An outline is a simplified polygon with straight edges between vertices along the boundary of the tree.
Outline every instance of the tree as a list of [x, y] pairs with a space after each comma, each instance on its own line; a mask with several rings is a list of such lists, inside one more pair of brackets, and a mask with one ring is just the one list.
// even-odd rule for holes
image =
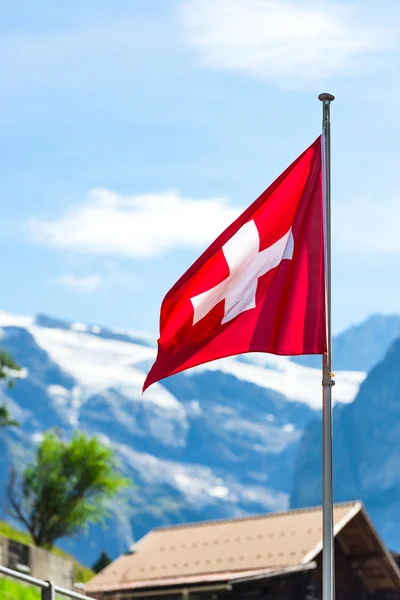
[[[7, 352], [3, 350], [4, 351], [0, 351], [0, 380], [6, 383], [9, 388], [13, 387], [14, 379], [12, 376], [12, 372], [20, 371], [21, 369], [19, 365], [11, 358]], [[0, 428], [4, 428], [12, 426], [18, 427], [20, 424], [14, 419], [12, 417], [9, 411], [6, 401], [4, 401], [0, 407]]]
[[112, 561], [110, 557], [106, 552], [102, 551], [99, 557], [96, 561], [92, 566], [92, 570], [96, 573], [98, 573], [102, 571], [105, 567], [109, 565]]
[[13, 418], [10, 413], [8, 408], [6, 402], [2, 402], [4, 403], [0, 406], [0, 429], [13, 426], [15, 427], [19, 427], [20, 423], [14, 419]]
[[14, 379], [11, 372], [20, 371], [21, 368], [9, 355], [5, 350], [0, 350], [0, 380], [6, 381], [9, 387], [13, 386]]
[[38, 546], [50, 549], [57, 539], [75, 534], [84, 529], [91, 523], [103, 523], [108, 515], [107, 501], [115, 496], [119, 490], [128, 485], [128, 481], [119, 475], [113, 450], [101, 444], [96, 437], [89, 437], [82, 433], [77, 433], [68, 441], [61, 440], [53, 432], [47, 432], [37, 449], [35, 460], [24, 469], [20, 478], [17, 477], [15, 470], [11, 470], [8, 488], [9, 511], [10, 515], [21, 522], [27, 528], [34, 542]]

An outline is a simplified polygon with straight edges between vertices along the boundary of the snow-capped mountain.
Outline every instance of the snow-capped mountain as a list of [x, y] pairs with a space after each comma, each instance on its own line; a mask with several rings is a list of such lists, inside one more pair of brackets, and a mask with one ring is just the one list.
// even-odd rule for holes
[[[153, 526], [172, 522], [286, 509], [289, 505], [296, 448], [304, 430], [321, 406], [321, 370], [297, 364], [288, 358], [265, 355], [249, 355], [217, 361], [178, 375], [153, 386], [142, 396], [141, 389], [145, 375], [155, 357], [155, 337], [135, 332], [110, 331], [99, 326], [65, 322], [42, 316], [36, 318], [17, 316], [2, 312], [0, 316], [2, 343], [23, 368], [14, 390], [2, 390], [8, 396], [12, 411], [23, 428], [0, 433], [0, 450], [7, 459], [0, 464], [0, 478], [5, 483], [9, 463], [21, 464], [28, 459], [46, 429], [56, 427], [66, 437], [76, 428], [98, 436], [116, 450], [123, 472], [136, 483], [127, 493], [127, 502], [113, 504], [112, 530], [91, 529], [88, 535], [63, 543], [64, 547], [89, 565], [103, 548], [114, 555], [125, 550], [133, 540]], [[355, 371], [336, 372], [335, 400], [342, 404], [351, 403], [366, 373]]]

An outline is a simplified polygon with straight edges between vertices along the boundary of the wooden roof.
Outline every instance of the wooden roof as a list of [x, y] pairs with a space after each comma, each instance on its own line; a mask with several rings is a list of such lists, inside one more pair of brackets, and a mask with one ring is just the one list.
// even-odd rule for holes
[[[189, 585], [196, 583], [228, 581], [307, 565], [317, 558], [321, 551], [322, 523], [322, 509], [314, 508], [252, 517], [199, 523], [155, 529], [143, 538], [126, 554], [120, 557], [92, 579], [85, 587], [86, 592], [125, 589], [138, 590], [148, 588]], [[346, 553], [353, 554], [360, 563], [356, 565], [364, 578], [368, 589], [400, 589], [400, 571], [371, 524], [360, 503], [354, 502], [334, 506], [335, 537]]]

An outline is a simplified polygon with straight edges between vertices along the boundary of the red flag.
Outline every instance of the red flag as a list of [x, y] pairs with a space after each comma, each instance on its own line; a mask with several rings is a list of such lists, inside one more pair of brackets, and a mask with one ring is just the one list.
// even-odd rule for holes
[[246, 211], [220, 235], [169, 291], [162, 302], [157, 358], [146, 379], [143, 390], [153, 383], [178, 372], [203, 363], [224, 357], [249, 352], [265, 352], [282, 355], [323, 354], [326, 350], [322, 170], [321, 136], [320, 136]]

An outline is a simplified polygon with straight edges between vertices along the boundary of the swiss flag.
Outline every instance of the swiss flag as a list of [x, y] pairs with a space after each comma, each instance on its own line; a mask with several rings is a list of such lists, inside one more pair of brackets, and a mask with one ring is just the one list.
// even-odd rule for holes
[[326, 332], [324, 266], [324, 245], [321, 135], [301, 156], [297, 158], [275, 182], [233, 223], [220, 235], [169, 291], [162, 302], [157, 358], [146, 379], [143, 390], [156, 381], [191, 367], [227, 356], [250, 352], [265, 352], [283, 355], [322, 354], [326, 352]]

